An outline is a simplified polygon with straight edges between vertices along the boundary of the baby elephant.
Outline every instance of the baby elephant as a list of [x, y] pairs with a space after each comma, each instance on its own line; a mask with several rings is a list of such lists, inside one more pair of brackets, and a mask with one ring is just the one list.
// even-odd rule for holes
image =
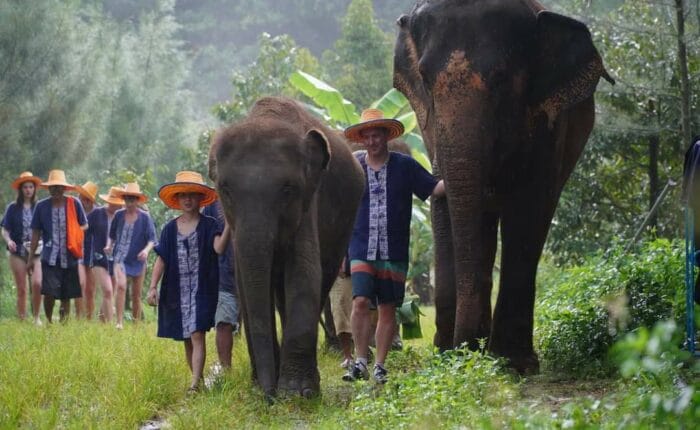
[[[364, 190], [363, 172], [343, 140], [291, 99], [269, 97], [258, 100], [245, 120], [218, 132], [214, 138], [209, 155], [209, 174], [216, 184], [228, 223], [233, 227], [236, 277], [244, 312], [244, 324], [254, 378], [268, 396], [275, 396], [277, 388], [309, 397], [319, 392], [320, 382], [316, 354], [320, 313], [347, 248], [358, 205]], [[279, 312], [282, 326], [282, 346], [278, 345], [274, 309], [275, 304]]]

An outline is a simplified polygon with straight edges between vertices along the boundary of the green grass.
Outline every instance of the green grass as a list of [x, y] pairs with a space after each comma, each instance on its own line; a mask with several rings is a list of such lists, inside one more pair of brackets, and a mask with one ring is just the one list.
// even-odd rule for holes
[[[0, 320], [3, 337], [0, 343], [0, 428], [89, 428], [110, 429], [137, 428], [150, 419], [164, 420], [172, 429], [227, 428], [279, 429], [296, 428], [551, 428], [608, 428], [672, 426], [678, 416], [686, 423], [693, 422], [700, 408], [685, 407], [680, 413], [663, 409], [665, 404], [677, 409], [686, 395], [674, 385], [678, 379], [669, 365], [664, 378], [655, 377], [642, 369], [623, 380], [610, 379], [582, 380], [546, 374], [522, 380], [501, 367], [499, 361], [480, 353], [461, 351], [439, 355], [429, 346], [434, 332], [434, 308], [424, 308], [424, 339], [408, 341], [403, 351], [390, 353], [387, 363], [390, 370], [390, 382], [385, 386], [377, 386], [371, 382], [343, 383], [339, 354], [319, 349], [319, 363], [322, 380], [322, 395], [309, 401], [298, 397], [280, 397], [271, 407], [252, 383], [245, 342], [240, 336], [235, 338], [233, 370], [218, 380], [212, 388], [191, 397], [184, 395], [190, 379], [181, 342], [155, 338], [155, 323], [128, 324], [123, 331], [97, 323], [71, 320], [66, 324], [38, 327], [8, 319]], [[640, 368], [649, 361], [639, 341], [629, 342], [626, 359]], [[207, 368], [216, 361], [213, 331], [207, 338]], [[697, 381], [691, 380], [689, 387], [695, 392], [691, 404], [698, 402]]]

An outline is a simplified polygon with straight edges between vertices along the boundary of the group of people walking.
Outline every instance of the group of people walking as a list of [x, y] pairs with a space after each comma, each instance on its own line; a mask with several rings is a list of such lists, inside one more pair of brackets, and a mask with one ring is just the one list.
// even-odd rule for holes
[[[1, 225], [17, 287], [17, 311], [20, 319], [26, 318], [27, 289], [31, 285], [33, 319], [40, 325], [39, 306], [43, 294], [46, 320], [51, 323], [55, 299], [60, 301], [60, 319], [65, 321], [70, 311], [70, 300], [75, 298], [78, 314], [93, 318], [95, 290], [98, 284], [103, 294], [98, 316], [103, 322], [110, 322], [116, 309], [116, 327], [122, 329], [127, 282], [131, 282], [131, 302], [134, 321], [140, 318], [142, 289], [149, 252], [156, 251], [146, 302], [158, 308], [158, 336], [183, 341], [187, 362], [193, 374], [189, 391], [197, 391], [201, 384], [205, 358], [205, 333], [215, 326], [219, 363], [225, 368], [230, 367], [234, 332], [238, 329], [239, 311], [233, 268], [231, 233], [214, 189], [206, 184], [199, 173], [187, 171], [179, 172], [174, 182], [162, 186], [158, 194], [163, 203], [181, 214], [163, 225], [158, 241], [153, 220], [144, 206], [147, 198], [136, 183], [110, 188], [108, 194], [98, 194], [98, 186], [91, 181], [77, 187], [68, 183], [64, 171], [52, 170], [46, 182], [28, 172], [21, 173], [11, 184], [17, 192], [17, 199], [8, 206]], [[396, 331], [395, 308], [403, 303], [407, 269], [412, 197], [444, 196], [445, 186], [409, 156], [388, 151], [388, 141], [403, 134], [403, 126], [399, 121], [384, 118], [380, 110], [368, 109], [362, 113], [361, 122], [345, 130], [348, 140], [363, 143], [366, 150], [354, 153], [365, 172], [365, 192], [358, 211], [347, 256], [339, 276], [347, 281], [336, 283], [332, 293], [334, 309], [346, 355], [344, 380], [369, 379], [368, 358], [372, 324], [369, 309], [376, 306], [378, 315], [375, 333], [376, 351], [373, 375], [376, 382], [385, 383], [388, 373], [384, 364]], [[39, 187], [48, 189], [50, 196], [36, 203], [36, 194]], [[355, 358], [350, 351], [350, 342], [355, 344]], [[78, 198], [66, 195], [66, 191], [75, 191]], [[97, 196], [105, 205], [98, 205]]]
[[[159, 196], [168, 207], [181, 211], [181, 215], [164, 225], [158, 242], [154, 222], [145, 206], [148, 199], [137, 183], [129, 183], [122, 187], [111, 187], [108, 194], [98, 194], [98, 186], [90, 180], [82, 185], [71, 185], [62, 170], [51, 170], [46, 182], [29, 172], [23, 172], [10, 184], [17, 193], [17, 199], [9, 204], [0, 223], [17, 289], [17, 312], [20, 319], [27, 319], [27, 289], [31, 286], [32, 317], [35, 324], [41, 325], [40, 308], [42, 296], [46, 321], [51, 324], [56, 300], [60, 301], [59, 320], [64, 322], [69, 315], [71, 299], [75, 301], [77, 315], [90, 319], [94, 316], [96, 287], [102, 288], [102, 302], [99, 307], [99, 320], [110, 323], [116, 310], [116, 328], [123, 329], [127, 282], [131, 285], [131, 308], [134, 321], [139, 321], [141, 313], [141, 297], [148, 257], [152, 249], [157, 253], [147, 297], [149, 304], [159, 304], [158, 336], [184, 341], [187, 360], [192, 371], [191, 390], [196, 391], [202, 378], [205, 355], [205, 332], [216, 325], [220, 364], [230, 368], [234, 331], [238, 329], [238, 305], [231, 259], [230, 234], [214, 189], [206, 185], [201, 175], [195, 172], [178, 172], [175, 182], [160, 187]], [[48, 188], [49, 197], [36, 202], [38, 188]], [[200, 207], [205, 207], [205, 214], [200, 214]], [[160, 294], [157, 287], [162, 278]], [[65, 192], [76, 192], [74, 197]], [[98, 205], [98, 197], [104, 204]]]

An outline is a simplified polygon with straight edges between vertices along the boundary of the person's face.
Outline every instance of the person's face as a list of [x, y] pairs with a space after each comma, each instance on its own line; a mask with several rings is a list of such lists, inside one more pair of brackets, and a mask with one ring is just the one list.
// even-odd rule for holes
[[388, 150], [387, 141], [387, 131], [383, 128], [368, 128], [361, 132], [365, 147], [369, 155], [376, 156], [381, 155]]
[[52, 198], [58, 198], [64, 195], [65, 189], [66, 188], [60, 185], [55, 185], [53, 186], [49, 186], [48, 188], [49, 194], [50, 194]]
[[134, 196], [124, 196], [123, 199], [125, 203], [125, 206], [127, 210], [132, 210], [137, 208], [138, 204], [138, 197]]
[[88, 212], [92, 210], [94, 203], [89, 199], [81, 195], [79, 195], [79, 199], [84, 209]]
[[32, 182], [26, 182], [21, 185], [21, 188], [22, 194], [25, 199], [30, 199], [35, 195], [36, 187], [35, 189], [35, 184]]
[[120, 209], [123, 206], [115, 204], [111, 203], [108, 203], [107, 210], [111, 213], [113, 213]]
[[178, 193], [177, 196], [178, 202], [180, 206], [184, 212], [191, 212], [198, 211], [200, 203], [202, 199], [203, 195], [199, 193], [185, 192], [187, 193]]

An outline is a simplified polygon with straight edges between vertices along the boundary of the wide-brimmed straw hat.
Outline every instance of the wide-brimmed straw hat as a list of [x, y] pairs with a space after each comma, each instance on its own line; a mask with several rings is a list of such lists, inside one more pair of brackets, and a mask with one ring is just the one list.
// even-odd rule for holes
[[115, 190], [115, 196], [122, 199], [126, 197], [136, 197], [140, 203], [145, 203], [147, 200], [147, 196], [141, 192], [140, 187], [137, 182], [127, 183], [123, 189], [119, 189], [119, 188]]
[[12, 183], [11, 185], [13, 189], [18, 190], [22, 184], [26, 182], [30, 182], [34, 183], [35, 187], [41, 186], [42, 179], [38, 177], [33, 175], [31, 171], [25, 171], [20, 174]]
[[96, 200], [98, 190], [98, 186], [94, 183], [90, 181], [88, 181], [82, 185], [75, 185], [75, 191], [82, 196], [86, 198], [94, 203]]
[[385, 128], [388, 134], [387, 141], [394, 139], [400, 136], [404, 133], [404, 126], [399, 120], [384, 117], [384, 113], [380, 110], [371, 108], [364, 110], [361, 114], [360, 123], [351, 126], [345, 129], [344, 133], [345, 137], [354, 142], [363, 142], [364, 140], [361, 135], [362, 131], [371, 128]]
[[176, 209], [181, 209], [177, 196], [180, 193], [199, 193], [204, 196], [200, 202], [200, 207], [204, 207], [216, 201], [217, 197], [216, 191], [205, 183], [201, 174], [191, 171], [181, 171], [176, 174], [175, 182], [168, 184], [162, 186], [158, 193], [160, 198], [169, 208]]
[[117, 187], [111, 187], [108, 194], [100, 194], [99, 196], [101, 199], [109, 204], [111, 204], [123, 206], [125, 203], [123, 199], [116, 194], [121, 188]]
[[48, 180], [46, 182], [42, 182], [41, 185], [43, 187], [58, 186], [62, 186], [69, 190], [74, 190], [74, 185], [68, 183], [66, 179], [65, 172], [62, 170], [54, 169], [49, 172]]

